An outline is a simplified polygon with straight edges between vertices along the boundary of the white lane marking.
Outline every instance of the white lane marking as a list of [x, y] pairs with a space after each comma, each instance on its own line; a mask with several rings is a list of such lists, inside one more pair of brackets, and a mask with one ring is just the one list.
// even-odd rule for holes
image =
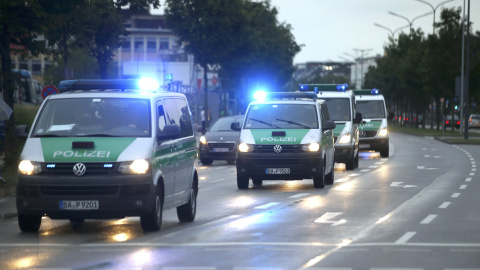
[[215, 180], [209, 181], [211, 183], [215, 183], [223, 181], [225, 179], [219, 179]]
[[301, 193], [287, 197], [290, 198], [298, 198], [306, 196], [310, 194], [311, 193]]
[[336, 178], [335, 183], [339, 183], [344, 182], [350, 180], [347, 178], [339, 178], [341, 179], [337, 179]]
[[376, 168], [379, 166], [372, 165], [372, 166], [367, 167], [369, 168], [373, 168], [371, 169]]
[[[184, 270], [182, 269], [189, 270], [213, 270], [218, 269], [215, 267], [164, 267], [161, 269], [168, 270]], [[141, 269], [140, 267], [139, 269]]]
[[406, 233], [396, 241], [395, 240], [395, 244], [404, 244], [413, 237], [416, 233], [417, 232], [408, 232]]
[[354, 177], [359, 175], [361, 174], [355, 173], [348, 175], [350, 177]]
[[475, 172], [477, 170], [474, 168], [473, 167], [471, 171]]
[[453, 193], [451, 197], [454, 198], [456, 198], [460, 196], [460, 193]]
[[256, 209], [265, 209], [269, 208], [278, 204], [280, 204], [280, 202], [273, 202], [269, 203], [255, 207], [253, 208]]
[[420, 222], [420, 224], [428, 224], [432, 221], [438, 216], [436, 215], [428, 215], [425, 219]]
[[[469, 176], [474, 176], [475, 174], [474, 173], [470, 173]], [[473, 171], [473, 170], [472, 169], [472, 171]]]
[[472, 167], [475, 168], [477, 168], [475, 167], [477, 166], [472, 164]]
[[473, 179], [471, 178], [465, 178], [467, 179], [464, 181], [469, 182]]
[[233, 270], [280, 270], [283, 268], [267, 267], [233, 267]]
[[403, 182], [391, 182], [393, 183], [389, 186], [396, 187], [408, 188], [417, 187], [416, 185], [403, 185]]
[[424, 166], [417, 166], [417, 169], [421, 169], [424, 170], [422, 169], [427, 170], [435, 170], [439, 168], [427, 168]]
[[467, 185], [462, 185], [458, 188], [461, 189], [466, 189]]
[[331, 226], [334, 226], [346, 223], [346, 221], [345, 219], [341, 219], [336, 221], [329, 220], [336, 217], [337, 216], [342, 214], [342, 212], [327, 212], [320, 217], [315, 220], [314, 222], [317, 223], [331, 223]]
[[384, 164], [384, 162], [375, 162], [374, 164], [380, 165]]
[[470, 160], [473, 161], [474, 159], [474, 157], [473, 159], [470, 155]]
[[446, 208], [452, 203], [450, 202], [446, 202], [442, 203], [439, 207], [440, 208]]
[[360, 172], [367, 172], [371, 170], [368, 169], [364, 169], [360, 170]]

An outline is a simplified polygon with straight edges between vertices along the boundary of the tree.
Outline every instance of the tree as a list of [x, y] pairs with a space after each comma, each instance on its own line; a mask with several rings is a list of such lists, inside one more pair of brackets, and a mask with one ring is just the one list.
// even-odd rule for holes
[[[38, 1], [34, 0], [10, 0], [8, 1], [0, 1], [0, 48], [3, 98], [10, 107], [14, 109], [14, 83], [13, 79], [11, 54], [18, 54], [24, 57], [29, 54], [32, 55], [37, 55], [44, 50], [45, 46], [44, 42], [38, 39], [38, 33], [42, 33], [45, 16], [42, 12], [42, 8]], [[5, 151], [10, 154], [5, 155], [5, 165], [9, 166], [16, 163], [19, 154], [16, 146], [15, 139], [13, 135], [15, 126], [15, 118], [13, 114], [8, 121], [5, 121], [5, 132], [6, 136], [5, 145]]]
[[207, 74], [209, 65], [217, 65], [224, 59], [233, 53], [236, 47], [235, 42], [237, 33], [242, 33], [242, 23], [245, 22], [245, 15], [243, 12], [243, 0], [166, 0], [167, 6], [165, 10], [166, 20], [168, 25], [179, 39], [179, 42], [183, 44], [186, 51], [194, 56], [196, 63], [202, 67], [204, 72], [204, 109], [208, 112], [208, 95]]

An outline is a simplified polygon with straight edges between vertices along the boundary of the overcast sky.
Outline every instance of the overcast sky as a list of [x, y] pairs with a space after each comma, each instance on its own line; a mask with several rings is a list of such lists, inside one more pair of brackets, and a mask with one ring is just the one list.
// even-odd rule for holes
[[[411, 21], [416, 17], [433, 11], [429, 5], [413, 0], [271, 0], [272, 5], [279, 9], [278, 21], [290, 24], [297, 43], [305, 45], [295, 58], [293, 63], [301, 63], [315, 61], [342, 61], [351, 58], [344, 53], [359, 57], [361, 53], [353, 49], [365, 50], [363, 56], [372, 56], [383, 53], [383, 47], [388, 41], [389, 31], [374, 25], [376, 23], [388, 28], [392, 31], [409, 24], [407, 19]], [[470, 20], [473, 24], [474, 31], [480, 31], [480, 0], [470, 0]], [[414, 29], [421, 28], [424, 33], [433, 33], [433, 14], [413, 20]], [[444, 7], [463, 7], [464, 0], [456, 0], [443, 4]], [[423, 0], [435, 7], [446, 0]], [[436, 22], [440, 21], [441, 5], [435, 12]], [[408, 19], [402, 18], [389, 14], [389, 10]], [[408, 27], [395, 33], [396, 38], [401, 31], [408, 32]], [[461, 43], [458, 48], [461, 50]]]
[[[349, 61], [354, 57], [361, 57], [361, 52], [357, 50], [363, 51], [365, 57], [383, 54], [383, 47], [388, 41], [390, 31], [374, 25], [376, 23], [394, 31], [409, 24], [407, 20], [412, 21], [414, 29], [421, 28], [424, 33], [429, 34], [433, 32], [433, 14], [413, 20], [417, 17], [433, 11], [431, 6], [414, 0], [271, 0], [271, 4], [279, 9], [279, 13], [277, 17], [279, 21], [290, 24], [297, 43], [303, 45], [302, 50], [295, 56], [294, 63], [301, 63], [319, 61]], [[470, 0], [470, 20], [473, 24], [474, 31], [480, 31], [480, 0]], [[464, 1], [466, 6], [469, 0], [453, 0], [437, 8], [435, 13], [436, 22], [440, 21], [441, 8], [463, 7]], [[447, 0], [422, 0], [431, 4], [434, 8]], [[401, 31], [408, 32], [408, 27], [395, 33], [396, 38]], [[393, 12], [406, 18], [401, 18], [387, 13]], [[163, 6], [160, 11], [153, 11], [154, 15], [163, 13]], [[458, 48], [461, 50], [461, 43]]]

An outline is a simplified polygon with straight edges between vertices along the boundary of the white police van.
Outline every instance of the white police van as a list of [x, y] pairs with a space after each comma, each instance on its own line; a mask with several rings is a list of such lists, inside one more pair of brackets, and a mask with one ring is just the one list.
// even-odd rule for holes
[[155, 231], [161, 228], [163, 210], [176, 208], [179, 221], [193, 221], [196, 214], [196, 200], [198, 191], [197, 152], [196, 140], [189, 105], [183, 94], [158, 90], [158, 83], [151, 87], [146, 80], [72, 80], [60, 82], [58, 88], [62, 93], [48, 96], [42, 104], [29, 132], [25, 125], [16, 128], [16, 135], [27, 139], [20, 157], [16, 194], [16, 200], [19, 228], [26, 233], [39, 231], [43, 215], [55, 219], [69, 219], [74, 227], [81, 225], [85, 219], [117, 219], [129, 216], [139, 216], [144, 231]]
[[330, 120], [328, 109], [324, 101], [319, 99], [315, 93], [300, 92], [264, 93], [256, 96], [257, 101], [251, 102], [247, 109], [243, 123], [236, 122], [232, 123], [231, 128], [240, 131], [240, 136], [236, 162], [237, 176], [237, 188], [242, 189], [247, 189], [251, 178], [254, 186], [261, 186], [264, 180], [294, 180], [313, 179], [314, 188], [324, 188], [325, 184], [334, 184], [334, 144], [332, 131], [335, 127], [335, 123]]
[[351, 90], [348, 90], [348, 84], [300, 84], [300, 89], [313, 91], [317, 92], [318, 98], [325, 100], [329, 110], [331, 120], [335, 122], [336, 127], [333, 131], [335, 140], [335, 162], [345, 164], [346, 170], [352, 170], [358, 167], [359, 161], [359, 131], [358, 126], [362, 120], [362, 115], [356, 110], [355, 96]]
[[360, 150], [375, 151], [380, 152], [380, 157], [389, 157], [389, 139], [388, 128], [387, 113], [384, 96], [380, 94], [378, 89], [365, 89], [363, 90], [354, 90], [357, 104], [357, 110], [362, 113], [363, 121], [359, 127], [360, 133], [360, 144], [359, 146]]

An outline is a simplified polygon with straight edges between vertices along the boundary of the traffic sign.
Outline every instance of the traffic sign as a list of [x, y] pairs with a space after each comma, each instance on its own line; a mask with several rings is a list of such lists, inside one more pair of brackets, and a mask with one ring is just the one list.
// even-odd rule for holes
[[44, 87], [41, 92], [43, 100], [44, 99], [50, 95], [59, 93], [59, 91], [56, 87], [52, 85], [47, 85], [49, 86]]

